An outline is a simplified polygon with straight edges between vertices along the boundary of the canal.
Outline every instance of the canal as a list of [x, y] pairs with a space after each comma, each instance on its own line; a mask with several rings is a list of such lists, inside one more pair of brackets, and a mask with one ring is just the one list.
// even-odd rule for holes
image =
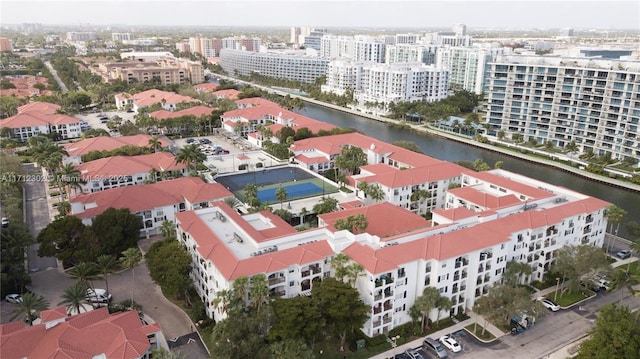
[[439, 137], [418, 133], [405, 129], [391, 127], [384, 123], [306, 102], [304, 109], [295, 111], [306, 116], [344, 128], [350, 127], [356, 129], [360, 132], [388, 143], [402, 140], [414, 142], [426, 154], [438, 159], [452, 162], [465, 161], [473, 162], [480, 157], [491, 166], [502, 160], [504, 169], [550, 183], [569, 188], [578, 192], [602, 199], [617, 205], [627, 211], [619, 232], [619, 236], [628, 237], [624, 223], [628, 221], [640, 222], [640, 193], [622, 189], [596, 182], [553, 168], [536, 164], [512, 157]]

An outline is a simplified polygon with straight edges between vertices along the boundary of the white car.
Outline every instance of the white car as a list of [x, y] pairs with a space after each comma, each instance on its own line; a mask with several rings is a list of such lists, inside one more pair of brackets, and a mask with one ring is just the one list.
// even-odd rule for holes
[[5, 297], [5, 300], [9, 303], [17, 304], [22, 302], [22, 298], [20, 294], [10, 294]]
[[6, 217], [2, 217], [1, 222], [1, 224], [3, 228], [7, 228], [9, 224], [9, 219]]
[[547, 309], [552, 311], [555, 312], [559, 310], [560, 310], [560, 306], [558, 304], [551, 300], [546, 298], [540, 298], [539, 300]]
[[444, 346], [450, 350], [455, 353], [462, 351], [462, 347], [461, 346], [455, 339], [448, 335], [446, 335], [439, 338], [440, 343]]

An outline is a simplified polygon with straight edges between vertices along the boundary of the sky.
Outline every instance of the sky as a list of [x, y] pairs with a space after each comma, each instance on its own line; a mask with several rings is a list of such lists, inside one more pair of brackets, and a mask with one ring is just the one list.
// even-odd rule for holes
[[241, 26], [269, 26], [362, 27], [449, 27], [457, 23], [466, 24], [468, 28], [551, 28], [604, 29], [640, 29], [640, 0], [607, 0], [593, 1], [571, 0], [509, 0], [495, 1], [473, 0], [450, 0], [446, 1], [424, 0], [409, 1], [399, 0], [351, 0], [341, 1], [307, 0], [237, 0], [233, 1], [211, 0], [98, 0], [0, 0], [0, 24], [37, 23], [63, 25], [112, 25]]

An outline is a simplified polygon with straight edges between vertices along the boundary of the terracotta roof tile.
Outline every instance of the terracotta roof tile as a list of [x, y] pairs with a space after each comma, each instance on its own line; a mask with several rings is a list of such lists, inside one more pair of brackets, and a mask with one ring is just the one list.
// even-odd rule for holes
[[[70, 156], [81, 156], [93, 151], [109, 151], [126, 146], [130, 146], [149, 147], [149, 141], [153, 136], [142, 134], [137, 135], [116, 137], [100, 136], [62, 145]], [[168, 147], [171, 143], [161, 136], [159, 139], [163, 147]]]
[[157, 152], [152, 154], [136, 156], [116, 156], [104, 158], [80, 164], [75, 168], [81, 171], [81, 175], [86, 178], [91, 178], [119, 176], [150, 172], [151, 168], [161, 171], [181, 170], [185, 168], [184, 164], [178, 164], [172, 154], [165, 152]]

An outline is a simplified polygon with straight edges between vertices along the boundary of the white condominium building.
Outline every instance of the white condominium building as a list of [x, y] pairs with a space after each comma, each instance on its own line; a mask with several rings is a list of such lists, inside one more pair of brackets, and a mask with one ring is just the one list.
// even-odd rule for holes
[[455, 47], [446, 46], [438, 48], [436, 58], [436, 66], [449, 69], [449, 79], [451, 87], [457, 87], [479, 95], [484, 91], [487, 66], [488, 62], [494, 60], [499, 54], [503, 54], [511, 50], [507, 48], [497, 48]]
[[351, 36], [324, 35], [320, 40], [320, 48], [319, 53], [321, 57], [329, 59], [349, 59], [353, 61], [367, 61], [380, 63], [384, 62], [385, 56], [385, 44], [383, 38], [379, 38], [361, 35]]
[[426, 64], [431, 64], [435, 63], [435, 56], [438, 49], [437, 45], [407, 44], [398, 44], [394, 45], [387, 45], [385, 49], [385, 63], [390, 64], [400, 62], [420, 62]]
[[574, 140], [579, 152], [593, 151], [596, 155], [610, 155], [613, 159], [640, 158], [640, 143], [638, 130], [640, 125], [640, 61], [629, 61], [530, 56], [503, 56], [490, 64], [486, 103], [486, 119], [489, 135], [496, 135], [503, 130], [507, 138], [517, 134], [525, 141], [535, 140], [539, 143], [551, 142], [555, 147], [564, 147]]
[[357, 89], [361, 82], [362, 70], [365, 64], [361, 62], [356, 62], [341, 60], [333, 60], [327, 65], [326, 82], [321, 87], [321, 92], [330, 92], [343, 96], [348, 89], [354, 90]]
[[222, 49], [220, 56], [220, 64], [225, 71], [230, 74], [250, 75], [252, 73], [257, 73], [264, 76], [291, 80], [310, 83], [314, 82], [318, 77], [326, 75], [326, 72], [328, 60], [312, 56], [306, 56], [304, 51], [299, 51], [263, 52], [259, 53], [246, 51], [227, 49]]
[[[449, 86], [448, 77], [448, 71], [420, 63], [396, 63], [394, 64], [368, 64], [363, 67], [360, 85], [355, 92], [354, 97], [357, 103], [356, 107], [362, 111], [380, 114], [387, 114], [389, 103], [424, 101], [431, 102], [447, 98]], [[377, 103], [380, 105], [372, 105]]]

